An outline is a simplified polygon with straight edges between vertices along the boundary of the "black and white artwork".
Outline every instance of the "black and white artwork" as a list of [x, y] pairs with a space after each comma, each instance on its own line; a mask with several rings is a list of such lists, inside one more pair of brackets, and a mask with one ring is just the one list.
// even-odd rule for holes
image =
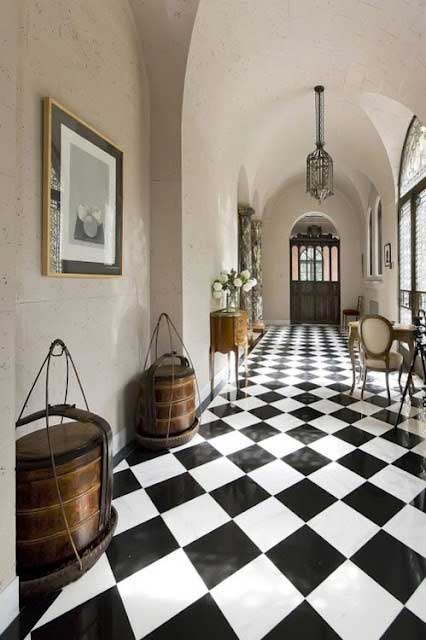
[[45, 99], [45, 180], [44, 209], [43, 272], [48, 275], [121, 275], [122, 252], [122, 152], [102, 136], [50, 99]]
[[388, 243], [384, 245], [384, 261], [385, 267], [390, 268], [392, 268], [392, 248], [391, 243]]

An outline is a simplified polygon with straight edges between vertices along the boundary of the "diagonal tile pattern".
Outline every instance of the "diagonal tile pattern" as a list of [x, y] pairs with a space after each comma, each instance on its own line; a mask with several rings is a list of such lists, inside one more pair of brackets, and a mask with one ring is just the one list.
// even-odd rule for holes
[[426, 637], [426, 429], [418, 393], [404, 408], [398, 430], [394, 429], [399, 397], [395, 379], [390, 403], [380, 378], [372, 379], [362, 402], [358, 392], [350, 396], [351, 370], [345, 335], [333, 327], [272, 327], [250, 355], [247, 379], [241, 368], [240, 390], [228, 384], [204, 412], [198, 438], [184, 448], [158, 453], [135, 450], [115, 469], [114, 503], [119, 513], [119, 526], [110, 547], [99, 563], [78, 582], [53, 597], [26, 607], [21, 614], [21, 637], [36, 640], [59, 637], [64, 640], [77, 638], [135, 640], [199, 639], [252, 640], [283, 638], [365, 639]]

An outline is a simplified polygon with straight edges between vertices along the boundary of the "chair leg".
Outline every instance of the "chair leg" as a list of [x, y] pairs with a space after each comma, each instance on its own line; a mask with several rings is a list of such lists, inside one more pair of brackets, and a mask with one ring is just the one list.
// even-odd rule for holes
[[386, 372], [386, 384], [388, 397], [389, 405], [391, 401], [390, 389], [389, 384], [389, 372]]
[[401, 365], [399, 372], [399, 376], [398, 380], [399, 386], [401, 393], [403, 393], [403, 390], [401, 382], [402, 378], [403, 370], [403, 365]]
[[364, 371], [363, 380], [363, 384], [361, 394], [361, 399], [363, 399], [364, 395], [365, 385], [366, 387], [367, 375], [367, 369], [365, 366]]

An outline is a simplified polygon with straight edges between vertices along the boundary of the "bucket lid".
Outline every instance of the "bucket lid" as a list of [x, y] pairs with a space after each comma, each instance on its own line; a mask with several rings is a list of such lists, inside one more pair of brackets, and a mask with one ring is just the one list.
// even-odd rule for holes
[[[49, 426], [49, 433], [56, 464], [63, 464], [89, 452], [102, 443], [102, 432], [94, 423], [73, 421]], [[50, 453], [46, 429], [42, 428], [18, 439], [16, 443], [16, 450], [17, 466], [24, 467], [44, 466], [46, 463], [50, 464]]]

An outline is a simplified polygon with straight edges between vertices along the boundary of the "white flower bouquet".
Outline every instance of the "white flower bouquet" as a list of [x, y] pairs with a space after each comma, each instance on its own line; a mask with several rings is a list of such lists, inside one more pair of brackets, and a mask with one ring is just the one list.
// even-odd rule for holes
[[230, 272], [222, 271], [212, 284], [212, 294], [215, 299], [221, 299], [225, 293], [227, 297], [227, 309], [229, 310], [239, 308], [239, 294], [241, 290], [247, 293], [257, 284], [256, 279], [251, 277], [249, 270], [244, 270], [238, 273], [233, 269]]

